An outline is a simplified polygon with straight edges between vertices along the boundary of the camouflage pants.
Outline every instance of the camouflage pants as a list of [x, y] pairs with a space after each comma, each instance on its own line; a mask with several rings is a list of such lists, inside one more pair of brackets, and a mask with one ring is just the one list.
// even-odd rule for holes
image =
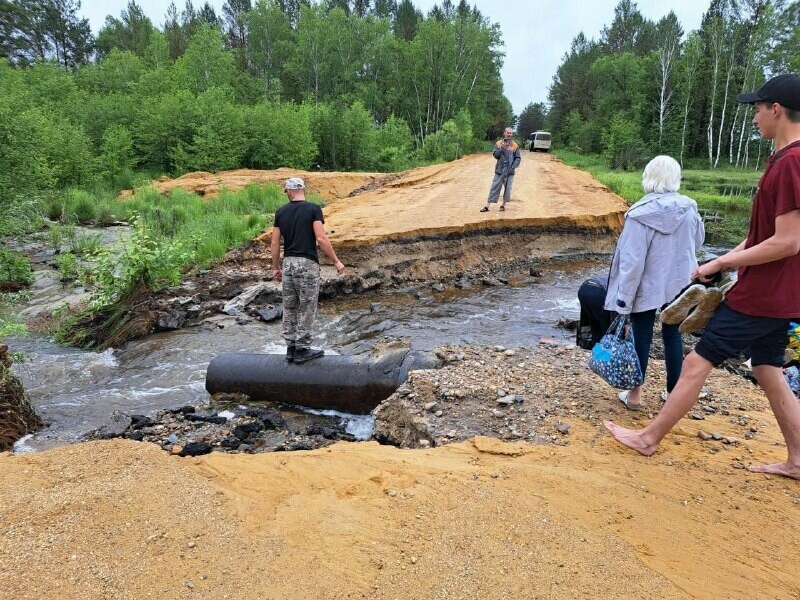
[[500, 191], [504, 186], [504, 192], [503, 197], [504, 203], [511, 200], [511, 192], [515, 175], [509, 175], [495, 174], [491, 185], [488, 200], [489, 203], [496, 203], [499, 198]]
[[283, 308], [283, 335], [288, 345], [294, 345], [299, 348], [307, 348], [311, 346], [312, 326], [317, 308], [320, 279], [320, 269], [318, 264], [312, 260], [300, 257], [285, 257], [283, 261], [283, 281], [282, 286]]

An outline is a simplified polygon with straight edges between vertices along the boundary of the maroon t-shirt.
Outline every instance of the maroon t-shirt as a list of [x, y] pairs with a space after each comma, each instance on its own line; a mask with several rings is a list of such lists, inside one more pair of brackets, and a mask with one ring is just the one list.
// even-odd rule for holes
[[[726, 296], [726, 300], [730, 307], [739, 312], [752, 316], [783, 318], [800, 318], [800, 254], [756, 266], [741, 267], [738, 272], [738, 281]], [[755, 196], [745, 248], [757, 245], [775, 234], [775, 218], [785, 213], [800, 209], [800, 141], [796, 141], [780, 150], [770, 157], [766, 170], [762, 176]]]

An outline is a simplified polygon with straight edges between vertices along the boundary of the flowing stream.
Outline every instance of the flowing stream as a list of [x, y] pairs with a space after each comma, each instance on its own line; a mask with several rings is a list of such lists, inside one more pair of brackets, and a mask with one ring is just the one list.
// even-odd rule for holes
[[[131, 414], [147, 414], [162, 409], [202, 403], [209, 397], [204, 388], [206, 366], [213, 357], [222, 352], [284, 353], [280, 322], [264, 323], [254, 320], [241, 326], [234, 318], [221, 315], [198, 327], [157, 334], [129, 343], [124, 347], [99, 353], [60, 347], [46, 336], [36, 335], [8, 341], [12, 350], [25, 352], [29, 361], [15, 366], [31, 400], [49, 427], [17, 443], [17, 451], [39, 450], [75, 441], [102, 424], [115, 409]], [[443, 343], [518, 346], [532, 345], [543, 337], [571, 340], [573, 333], [555, 326], [560, 319], [577, 319], [579, 307], [575, 292], [585, 278], [605, 270], [605, 264], [584, 264], [542, 269], [542, 277], [518, 276], [505, 285], [493, 287], [478, 285], [470, 289], [436, 292], [427, 287], [415, 292], [352, 298], [323, 303], [315, 325], [316, 344], [331, 352], [350, 354], [360, 352], [386, 337], [407, 339], [414, 349], [430, 350]], [[51, 301], [58, 282], [40, 283], [39, 297]]]

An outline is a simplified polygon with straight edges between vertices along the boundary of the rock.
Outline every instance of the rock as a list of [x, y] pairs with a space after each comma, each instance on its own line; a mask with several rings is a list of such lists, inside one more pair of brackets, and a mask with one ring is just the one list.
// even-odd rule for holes
[[504, 355], [508, 357], [516, 356], [514, 355], [516, 354], [514, 350], [508, 349], [509, 350], [505, 350]]
[[505, 397], [501, 397], [496, 400], [497, 403], [503, 406], [509, 406], [514, 404], [515, 403], [514, 396], [507, 396]]
[[244, 441], [253, 434], [263, 430], [264, 426], [263, 422], [259, 419], [252, 419], [236, 426], [233, 431], [233, 435], [239, 439]]
[[223, 424], [227, 422], [226, 417], [219, 416], [214, 414], [207, 414], [189, 413], [184, 416], [185, 420], [191, 422], [202, 422], [214, 424]]
[[438, 417], [442, 417], [443, 413], [443, 411], [441, 410], [439, 410], [434, 413], [434, 416]]
[[424, 405], [424, 410], [431, 412], [435, 409], [438, 404], [434, 401], [430, 402], [429, 402]]
[[167, 441], [173, 444], [177, 444], [178, 440], [178, 439], [177, 435], [173, 434], [170, 434], [167, 439]]
[[399, 395], [404, 397], [409, 395], [412, 391], [409, 387], [404, 385], [397, 389], [396, 391]]
[[712, 438], [711, 434], [708, 433], [704, 431], [700, 430], [699, 432], [698, 430], [698, 436], [701, 440], [706, 441], [711, 440]]
[[180, 453], [180, 456], [197, 456], [207, 454], [212, 451], [212, 446], [207, 442], [192, 442], [185, 445]]
[[181, 310], [172, 310], [168, 311], [156, 311], [155, 331], [165, 331], [176, 330], [180, 328], [185, 324], [186, 318], [186, 313]]
[[132, 422], [132, 418], [118, 410], [115, 410], [104, 424], [89, 434], [89, 437], [96, 439], [110, 439], [122, 436], [128, 429]]
[[356, 284], [356, 292], [361, 293], [380, 287], [382, 284], [382, 280], [377, 277], [360, 277]]
[[130, 415], [131, 421], [130, 430], [138, 430], [147, 427], [151, 426], [155, 423], [148, 417], [143, 415]]
[[689, 418], [695, 420], [705, 420], [705, 416], [701, 413], [697, 411], [694, 411], [690, 413]]
[[503, 352], [505, 351], [505, 347], [501, 345], [496, 345], [495, 344], [494, 349], [496, 352]]
[[501, 389], [500, 388], [497, 392], [498, 397], [505, 397], [507, 394], [505, 390]]
[[524, 403], [525, 399], [524, 396], [518, 395], [514, 395], [516, 396], [513, 396], [515, 402], [519, 404]]
[[282, 306], [270, 306], [270, 307], [262, 309], [257, 310], [256, 313], [261, 320], [266, 322], [270, 322], [282, 318], [283, 314], [283, 310]]
[[279, 411], [272, 409], [272, 410], [261, 407], [251, 407], [246, 410], [245, 415], [249, 417], [254, 417], [260, 420], [263, 424], [265, 429], [272, 430], [279, 430], [285, 428], [286, 423]]
[[720, 441], [724, 439], [724, 437], [721, 433], [715, 432], [711, 434], [712, 439], [716, 441]]
[[484, 286], [491, 287], [501, 286], [502, 284], [497, 278], [488, 276], [481, 279], [481, 282]]
[[382, 402], [373, 412], [375, 419], [373, 438], [380, 443], [392, 445], [401, 448], [419, 448], [424, 439], [427, 443], [427, 447], [435, 446], [434, 437], [424, 419], [415, 417], [410, 411], [406, 402], [394, 395]]
[[174, 414], [182, 414], [184, 415], [196, 412], [196, 408], [190, 405], [186, 405], [169, 411]]
[[170, 450], [170, 454], [175, 456], [179, 456], [182, 455], [183, 449], [183, 447], [177, 444], [175, 444], [171, 446]]
[[710, 405], [703, 405], [702, 408], [703, 411], [710, 414], [714, 413], [718, 410], [716, 408]]
[[542, 277], [542, 271], [533, 267], [532, 266], [529, 270], [529, 272], [530, 276], [538, 278]]
[[263, 282], [253, 285], [243, 292], [233, 298], [223, 306], [222, 311], [226, 314], [234, 316], [240, 315], [245, 307], [246, 307], [260, 294], [268, 290], [268, 284]]
[[433, 292], [434, 291], [440, 293], [445, 291], [445, 286], [440, 283], [436, 283], [432, 285]]
[[503, 412], [496, 409], [493, 409], [489, 412], [496, 418], [502, 418], [506, 416], [506, 413]]
[[738, 439], [734, 437], [727, 436], [722, 439], [724, 444], [731, 445], [735, 445], [738, 443]]
[[571, 425], [570, 425], [566, 423], [562, 423], [558, 425], [557, 425], [556, 429], [560, 434], [565, 435], [569, 434], [570, 428], [571, 430]]

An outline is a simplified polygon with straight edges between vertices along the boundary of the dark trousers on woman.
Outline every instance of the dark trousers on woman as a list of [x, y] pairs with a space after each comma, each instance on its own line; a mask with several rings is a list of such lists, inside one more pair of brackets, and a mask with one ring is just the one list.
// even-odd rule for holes
[[[668, 325], [662, 323], [662, 338], [664, 345], [664, 356], [666, 365], [667, 385], [667, 393], [671, 392], [680, 377], [683, 358], [683, 345], [678, 325]], [[642, 373], [646, 375], [650, 349], [652, 342], [656, 310], [630, 314], [636, 352], [640, 362]]]

